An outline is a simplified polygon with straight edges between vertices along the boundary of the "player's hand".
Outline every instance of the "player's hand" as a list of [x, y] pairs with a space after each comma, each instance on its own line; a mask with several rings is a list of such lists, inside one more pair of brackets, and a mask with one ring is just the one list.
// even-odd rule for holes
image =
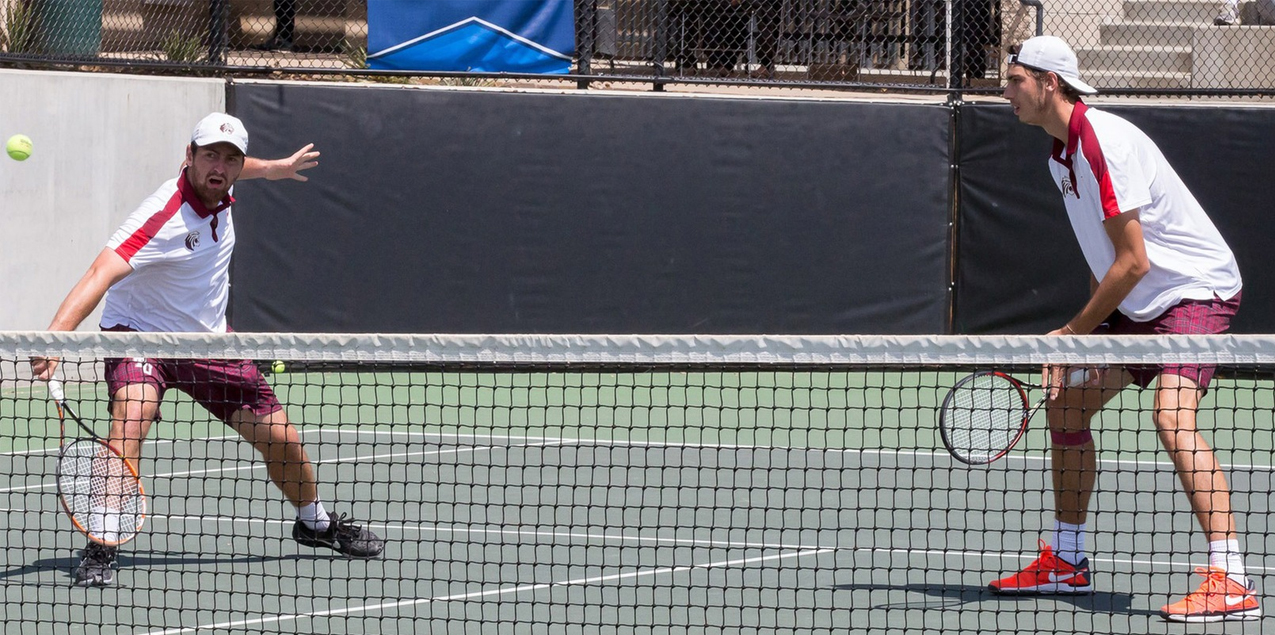
[[1063, 378], [1066, 368], [1062, 366], [1054, 365], [1045, 365], [1042, 370], [1042, 379], [1041, 386], [1048, 394], [1048, 399], [1052, 401], [1057, 399], [1060, 393], [1063, 383]]
[[43, 381], [48, 381], [53, 377], [60, 360], [54, 357], [32, 357], [30, 361], [34, 378]]
[[[1043, 370], [1043, 376], [1042, 387], [1048, 391], [1050, 401], [1055, 400], [1058, 396], [1064, 383], [1064, 379], [1067, 374], [1067, 368], [1062, 366], [1054, 366], [1046, 365]], [[1048, 335], [1074, 336], [1079, 334], [1068, 323], [1057, 329], [1050, 331]]]
[[309, 178], [299, 173], [317, 166], [320, 152], [313, 150], [315, 144], [311, 143], [306, 145], [288, 158], [271, 161], [265, 175], [268, 180], [274, 180], [291, 179], [305, 182]]

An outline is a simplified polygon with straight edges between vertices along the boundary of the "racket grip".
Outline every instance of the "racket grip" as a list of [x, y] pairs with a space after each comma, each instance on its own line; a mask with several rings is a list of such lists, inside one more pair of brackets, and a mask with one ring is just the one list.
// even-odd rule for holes
[[55, 401], [60, 404], [64, 402], [65, 398], [63, 387], [61, 380], [52, 377], [47, 383], [50, 397]]
[[1078, 368], [1071, 371], [1067, 376], [1066, 387], [1073, 387], [1085, 384], [1094, 379], [1097, 375], [1096, 369], [1090, 368]]

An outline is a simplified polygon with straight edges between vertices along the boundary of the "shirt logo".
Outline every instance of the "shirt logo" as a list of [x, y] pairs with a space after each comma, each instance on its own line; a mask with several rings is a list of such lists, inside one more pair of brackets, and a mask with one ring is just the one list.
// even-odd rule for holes
[[199, 246], [200, 240], [200, 235], [199, 231], [191, 231], [186, 237], [184, 242], [187, 249], [192, 252]]
[[1064, 195], [1070, 195], [1078, 197], [1077, 191], [1069, 176], [1063, 178], [1061, 184], [1061, 188]]

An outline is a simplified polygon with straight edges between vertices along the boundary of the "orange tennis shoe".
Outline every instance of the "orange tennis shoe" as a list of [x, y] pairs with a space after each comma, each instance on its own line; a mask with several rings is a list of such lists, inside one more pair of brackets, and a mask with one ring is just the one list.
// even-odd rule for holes
[[1023, 570], [1017, 574], [993, 581], [989, 585], [990, 590], [997, 593], [1012, 594], [1086, 594], [1092, 592], [1091, 576], [1087, 557], [1075, 566], [1057, 557], [1050, 546], [1040, 540], [1040, 556]]
[[1224, 570], [1212, 567], [1195, 569], [1195, 573], [1206, 578], [1197, 590], [1178, 602], [1164, 606], [1159, 613], [1167, 620], [1181, 622], [1211, 622], [1225, 620], [1249, 620], [1261, 618], [1261, 609], [1252, 580], [1242, 584], [1227, 576]]

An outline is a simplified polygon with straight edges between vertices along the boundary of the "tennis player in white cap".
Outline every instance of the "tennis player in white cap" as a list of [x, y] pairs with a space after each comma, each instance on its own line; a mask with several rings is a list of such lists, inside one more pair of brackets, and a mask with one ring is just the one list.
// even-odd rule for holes
[[[1048, 165], [1091, 273], [1091, 296], [1082, 309], [1051, 335], [1225, 333], [1239, 305], [1242, 282], [1235, 258], [1211, 220], [1150, 138], [1127, 120], [1084, 104], [1083, 97], [1098, 92], [1079, 78], [1077, 56], [1061, 38], [1040, 35], [1012, 49], [1004, 94], [1021, 122], [1041, 127], [1055, 139]], [[1097, 474], [1096, 451], [1090, 425], [1094, 415], [1128, 385], [1155, 386], [1155, 406], [1151, 416], [1160, 440], [1173, 463], [1196, 518], [1208, 542], [1209, 567], [1196, 570], [1205, 579], [1198, 590], [1160, 610], [1165, 620], [1195, 622], [1259, 618], [1262, 610], [1252, 581], [1247, 577], [1225, 477], [1213, 452], [1195, 428], [1198, 408], [1215, 370], [1212, 366], [1179, 364], [1096, 369], [1087, 385], [1068, 388], [1053, 386], [1047, 412], [1051, 436], [1055, 523], [1052, 545], [1041, 541], [1041, 555], [1021, 572], [989, 583], [994, 592], [1042, 594], [1090, 593], [1094, 586], [1085, 547], [1087, 513]]]
[[[108, 331], [228, 333], [227, 314], [229, 269], [235, 238], [232, 188], [237, 181], [252, 178], [308, 180], [301, 172], [316, 165], [319, 154], [310, 143], [286, 158], [269, 161], [247, 157], [249, 132], [237, 117], [213, 112], [198, 122], [186, 151], [186, 163], [178, 176], [165, 182], [126, 219], [59, 307], [48, 331], [73, 331], [102, 303], [101, 329]], [[325, 548], [354, 558], [377, 558], [385, 546], [380, 538], [343, 515], [329, 515], [319, 498], [315, 470], [280, 401], [254, 364], [246, 360], [146, 359], [104, 359], [112, 422], [108, 441], [137, 466], [148, 431], [160, 417], [161, 398], [172, 388], [186, 393], [254, 446], [264, 459], [269, 477], [297, 510], [292, 537], [303, 546]], [[89, 541], [74, 575], [75, 585], [94, 587], [114, 585], [119, 549]], [[45, 380], [54, 378], [58, 358], [32, 358], [33, 376]]]

